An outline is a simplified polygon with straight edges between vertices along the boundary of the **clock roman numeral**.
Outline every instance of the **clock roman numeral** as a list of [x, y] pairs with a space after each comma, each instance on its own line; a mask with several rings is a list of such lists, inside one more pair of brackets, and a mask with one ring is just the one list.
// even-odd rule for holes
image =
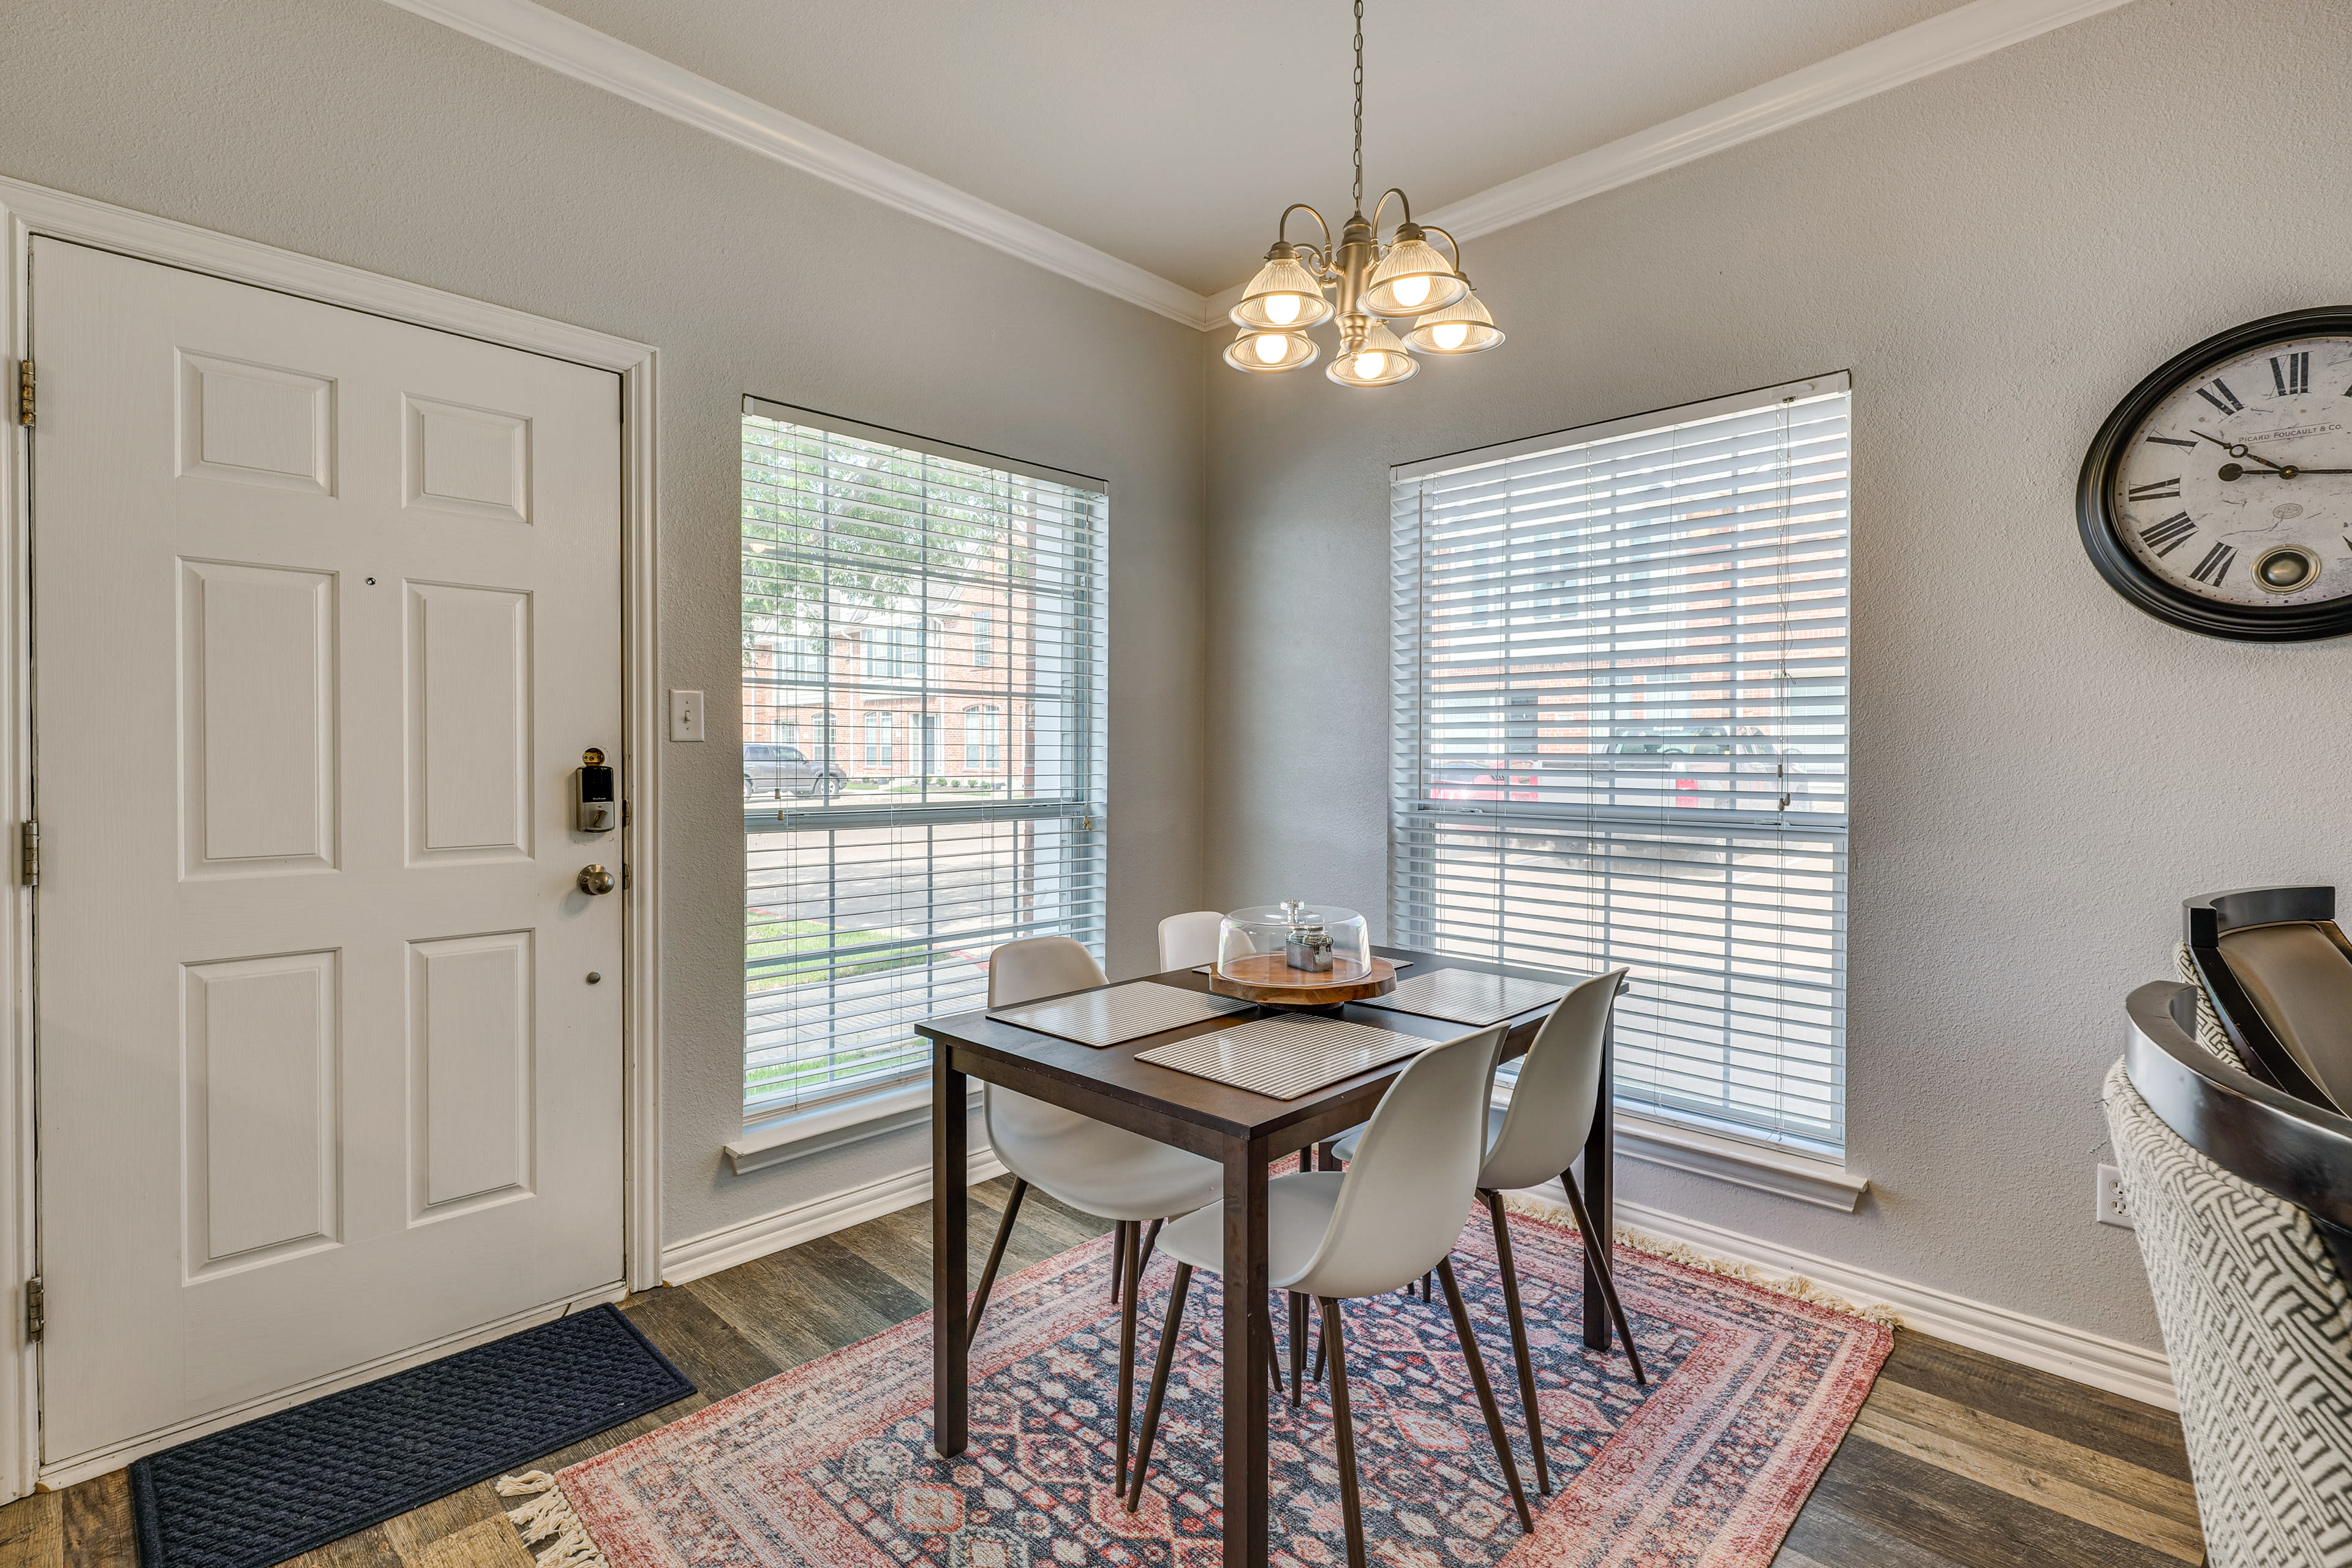
[[2180, 479], [2175, 478], [2129, 488], [2127, 497], [2130, 500], [2137, 501], [2157, 499], [2178, 499], [2180, 494]]
[[2193, 450], [2198, 444], [2191, 439], [2151, 436], [2146, 438], [2152, 444], [2163, 444]]
[[2195, 527], [2186, 511], [2140, 530], [2139, 538], [2156, 555], [2161, 557], [2178, 547], [2195, 532]]
[[2228, 416], [2242, 410], [2243, 403], [2224, 383], [2217, 377], [2209, 386], [2200, 386], [2199, 395], [2222, 414]]
[[2216, 588], [2221, 585], [2236, 553], [2235, 548], [2223, 543], [2215, 543], [2190, 574], [2191, 577]]
[[2276, 396], [2304, 395], [2309, 389], [2309, 352], [2295, 352], [2284, 356], [2272, 356], [2269, 362], [2276, 390]]

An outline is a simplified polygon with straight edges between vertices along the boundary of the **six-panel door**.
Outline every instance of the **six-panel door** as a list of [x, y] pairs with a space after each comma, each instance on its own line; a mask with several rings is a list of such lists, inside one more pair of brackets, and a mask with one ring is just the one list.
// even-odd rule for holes
[[42, 395], [33, 466], [36, 800], [47, 861], [36, 904], [42, 1260], [49, 1309], [43, 1354], [43, 1459], [53, 1464], [209, 1425], [310, 1386], [618, 1283], [622, 1271], [621, 898], [580, 891], [582, 865], [619, 862], [616, 837], [573, 830], [572, 773], [589, 746], [620, 754], [620, 405], [612, 374], [44, 238], [33, 250], [33, 330]]

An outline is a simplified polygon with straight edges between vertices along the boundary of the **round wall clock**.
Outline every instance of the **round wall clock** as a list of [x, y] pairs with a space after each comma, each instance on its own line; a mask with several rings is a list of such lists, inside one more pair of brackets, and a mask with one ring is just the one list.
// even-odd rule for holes
[[2078, 523], [2085, 551], [2105, 581], [2135, 606], [2183, 628], [2211, 636], [2252, 641], [2307, 640], [2352, 633], [2352, 307], [2291, 312], [2250, 322], [2190, 347], [2148, 376], [2114, 410], [2088, 450], [2078, 486]]

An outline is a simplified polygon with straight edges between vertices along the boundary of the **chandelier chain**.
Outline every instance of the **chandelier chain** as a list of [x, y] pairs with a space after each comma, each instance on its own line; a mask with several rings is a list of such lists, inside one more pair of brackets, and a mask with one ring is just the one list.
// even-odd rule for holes
[[1363, 187], [1362, 142], [1363, 110], [1363, 0], [1355, 0], [1354, 10], [1355, 28], [1353, 43], [1354, 52], [1354, 105], [1353, 194], [1354, 210], [1360, 215]]

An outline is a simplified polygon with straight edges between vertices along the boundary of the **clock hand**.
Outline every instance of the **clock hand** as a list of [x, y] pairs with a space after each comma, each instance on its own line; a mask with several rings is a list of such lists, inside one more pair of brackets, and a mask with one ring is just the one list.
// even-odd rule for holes
[[2295, 471], [2252, 454], [2246, 446], [2224, 442], [2200, 430], [2192, 430], [2192, 434], [2221, 447], [2231, 457], [2253, 462], [2273, 471], [2284, 474]]
[[[2352, 474], [2352, 468], [2307, 468], [2291, 465], [2273, 468], [2274, 477], [2289, 479], [2309, 475], [2333, 475]], [[2225, 481], [2233, 481], [2247, 475], [2248, 471], [2236, 463], [2223, 464], [2218, 471], [2218, 478]], [[2273, 477], [2259, 474], [2254, 477]]]

